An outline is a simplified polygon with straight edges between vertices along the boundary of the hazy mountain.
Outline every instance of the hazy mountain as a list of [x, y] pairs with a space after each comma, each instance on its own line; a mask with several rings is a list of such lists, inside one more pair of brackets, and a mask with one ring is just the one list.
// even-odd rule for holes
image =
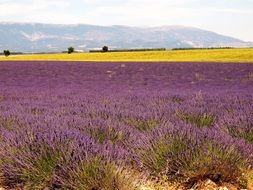
[[253, 43], [222, 35], [212, 32], [191, 27], [175, 26], [149, 27], [108, 26], [82, 25], [66, 25], [23, 23], [0, 23], [0, 52], [4, 49], [8, 49], [12, 51], [32, 52], [53, 51], [62, 51], [67, 49], [67, 47], [72, 46], [79, 50], [85, 50], [101, 48], [102, 46], [107, 45], [111, 49], [136, 48], [168, 48], [191, 47], [218, 47], [222, 46], [245, 47], [253, 46]]

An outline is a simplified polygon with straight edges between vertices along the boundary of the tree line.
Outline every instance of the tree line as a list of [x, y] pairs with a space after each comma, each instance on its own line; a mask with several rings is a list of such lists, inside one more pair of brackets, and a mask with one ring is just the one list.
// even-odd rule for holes
[[[70, 54], [75, 52], [75, 51], [74, 47], [70, 47], [67, 49], [67, 53]], [[3, 52], [3, 56], [4, 55], [7, 57], [11, 55], [11, 52], [8, 50], [4, 50]], [[108, 46], [103, 46], [102, 48], [102, 52], [108, 52], [109, 49]]]

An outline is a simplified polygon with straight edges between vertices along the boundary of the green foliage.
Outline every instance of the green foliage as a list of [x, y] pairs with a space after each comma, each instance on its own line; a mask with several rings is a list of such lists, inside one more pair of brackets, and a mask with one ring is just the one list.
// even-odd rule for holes
[[242, 126], [230, 126], [229, 128], [228, 126], [228, 131], [230, 135], [237, 138], [241, 138], [250, 143], [253, 143], [253, 131], [252, 127], [248, 127], [246, 128]]
[[[9, 154], [13, 155], [13, 157], [17, 157], [17, 159], [10, 159], [3, 157], [1, 159], [3, 167], [8, 170], [9, 174], [5, 173], [5, 170], [3, 170], [4, 181], [2, 183], [7, 186], [15, 187], [20, 186], [25, 190], [51, 188], [55, 185], [55, 176], [58, 169], [58, 165], [60, 160], [63, 156], [61, 152], [57, 150], [53, 149], [46, 145], [38, 147], [29, 147], [16, 149], [9, 146]], [[30, 148], [34, 149], [32, 154]]]
[[6, 57], [8, 57], [10, 55], [10, 51], [8, 50], [4, 50], [3, 52]]
[[172, 138], [165, 138], [157, 142], [155, 142], [145, 150], [139, 150], [139, 157], [143, 163], [143, 167], [152, 175], [162, 179], [166, 177], [168, 181], [172, 181], [179, 182], [190, 188], [194, 184], [199, 181], [210, 179], [215, 182], [226, 182], [238, 184], [245, 188], [246, 180], [243, 173], [249, 166], [247, 162], [236, 150], [233, 146], [225, 148], [210, 141], [204, 142], [198, 145], [193, 145], [194, 142], [186, 138], [170, 137]]
[[51, 152], [46, 152], [40, 156], [40, 157], [33, 160], [30, 160], [30, 166], [28, 167], [24, 167], [20, 175], [21, 180], [26, 182], [24, 188], [28, 190], [33, 189], [42, 189], [48, 187], [52, 187], [53, 180], [55, 172], [58, 162], [59, 161], [61, 157], [59, 153], [49, 151]]
[[210, 179], [216, 183], [225, 182], [229, 182], [233, 184], [240, 184], [241, 188], [245, 188], [245, 183], [246, 179], [243, 175], [244, 170], [246, 170], [249, 166], [246, 160], [237, 152], [233, 146], [224, 149], [215, 144], [210, 143], [212, 142], [208, 142], [198, 149], [192, 158], [182, 165], [183, 176], [189, 176], [189, 180], [184, 181], [189, 185], [193, 184], [204, 179]]
[[106, 162], [99, 158], [95, 157], [87, 160], [83, 160], [74, 170], [69, 171], [69, 177], [64, 180], [63, 185], [63, 189], [80, 190], [118, 190], [133, 190], [137, 189], [137, 185], [136, 181], [130, 173], [116, 166], [115, 164]]
[[253, 129], [252, 129], [247, 132], [243, 134], [242, 133], [242, 138], [243, 138], [247, 141], [251, 143], [253, 143]]
[[154, 128], [158, 127], [159, 123], [159, 121], [154, 119], [150, 119], [134, 118], [129, 118], [124, 120], [126, 124], [133, 126], [139, 130], [142, 131], [147, 131]]
[[0, 115], [0, 129], [2, 128], [6, 129], [10, 131], [16, 130], [16, 128], [20, 128], [26, 125], [19, 120], [13, 117], [4, 117]]
[[103, 46], [102, 49], [103, 52], [108, 52], [109, 49], [108, 46]]
[[67, 54], [70, 54], [74, 52], [74, 48], [73, 47], [69, 47], [67, 52], [69, 53]]
[[12, 130], [14, 125], [14, 121], [15, 123], [14, 119], [10, 118], [5, 118], [0, 116], [0, 128], [4, 128], [10, 130]]
[[233, 47], [217, 47], [203, 48], [193, 48], [195, 47], [191, 48], [192, 47], [188, 48], [175, 48], [171, 49], [174, 51], [181, 50], [212, 50], [227, 49], [233, 49]]
[[[187, 150], [187, 146], [183, 140], [178, 138], [176, 138], [174, 139], [168, 143], [169, 142], [164, 139], [163, 139], [151, 145], [147, 150], [143, 150], [139, 151], [139, 155], [145, 168], [153, 175], [156, 176], [167, 175], [166, 172], [168, 172], [172, 174], [173, 175], [177, 172], [177, 168], [173, 168], [174, 166], [178, 161], [178, 155], [186, 150]], [[169, 170], [170, 167], [170, 172]]]
[[176, 112], [177, 117], [179, 117], [179, 118], [187, 123], [193, 124], [194, 125], [199, 128], [211, 127], [214, 123], [215, 121], [215, 117], [211, 114], [207, 113], [199, 114], [189, 114], [181, 111], [177, 111], [179, 112]]
[[109, 127], [106, 128], [102, 127], [94, 127], [86, 129], [87, 133], [99, 143], [104, 143], [105, 141], [109, 141], [114, 144], [122, 143], [126, 138], [126, 137], [123, 131], [117, 130], [113, 128]]
[[[108, 52], [133, 52], [148, 51], [166, 51], [166, 48], [148, 48], [150, 49], [146, 48], [141, 48], [143, 49], [120, 49], [108, 50]], [[88, 52], [93, 53], [97, 53], [102, 51], [99, 50], [91, 50]]]

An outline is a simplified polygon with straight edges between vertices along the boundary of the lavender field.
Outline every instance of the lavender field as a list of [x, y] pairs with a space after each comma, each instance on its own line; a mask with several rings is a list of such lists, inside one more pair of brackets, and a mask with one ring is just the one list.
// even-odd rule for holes
[[64, 62], [31, 62], [0, 62], [0, 184], [7, 189], [16, 188], [34, 190], [40, 189], [105, 190], [177, 189], [182, 188], [189, 189], [199, 182], [209, 179], [218, 184], [228, 183], [238, 188], [252, 188], [253, 175], [253, 64], [247, 63], [108, 63]]

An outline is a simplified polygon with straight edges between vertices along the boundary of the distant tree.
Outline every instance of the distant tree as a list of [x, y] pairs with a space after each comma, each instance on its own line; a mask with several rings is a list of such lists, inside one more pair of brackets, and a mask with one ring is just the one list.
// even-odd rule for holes
[[10, 51], [8, 50], [4, 50], [3, 52], [6, 57], [8, 57], [10, 55]]
[[69, 47], [68, 50], [68, 54], [70, 54], [74, 52], [74, 48], [73, 47]]
[[102, 49], [103, 52], [108, 52], [109, 49], [108, 46], [103, 46]]

